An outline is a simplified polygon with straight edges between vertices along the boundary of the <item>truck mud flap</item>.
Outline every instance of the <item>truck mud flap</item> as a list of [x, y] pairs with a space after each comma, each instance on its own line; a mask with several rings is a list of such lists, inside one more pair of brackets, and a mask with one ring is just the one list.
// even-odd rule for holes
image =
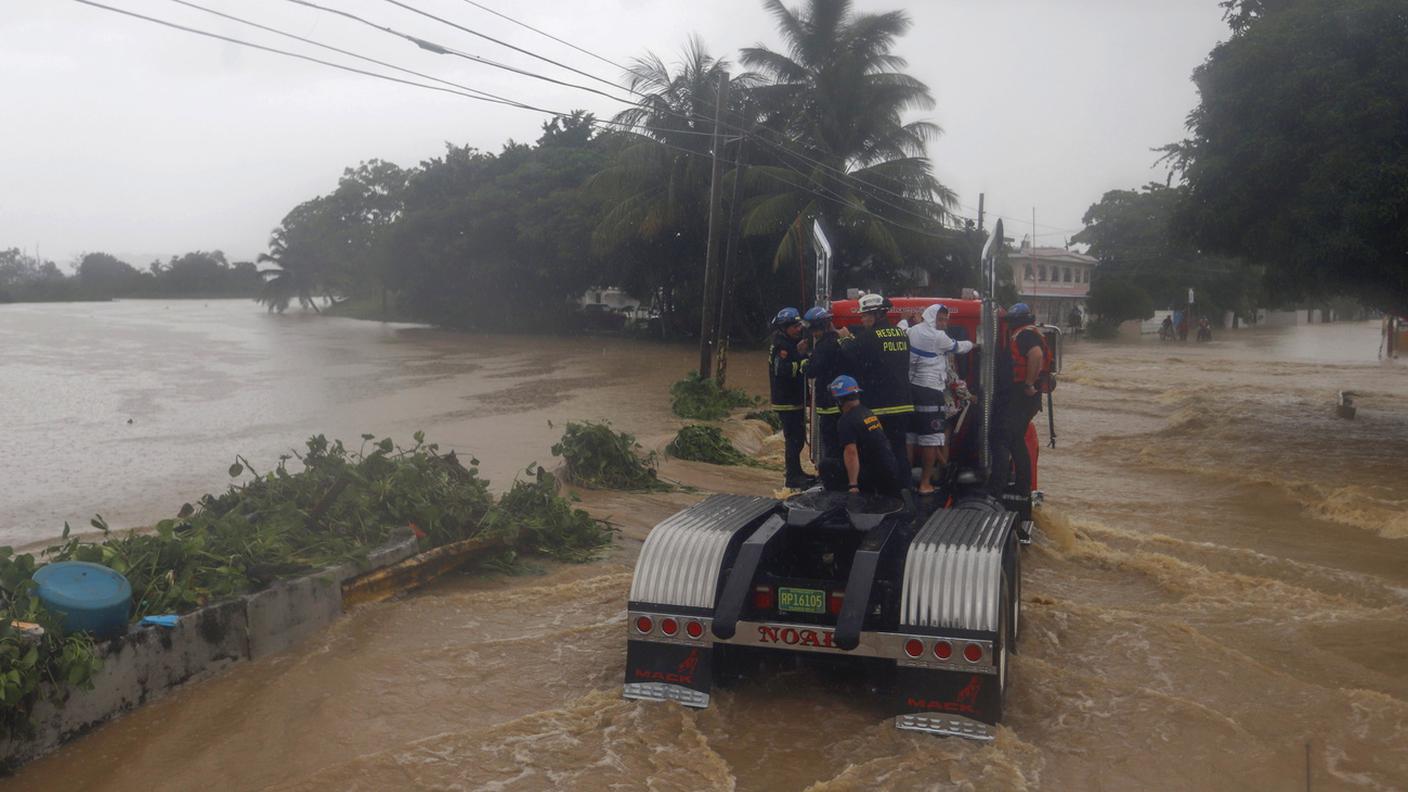
[[623, 694], [628, 699], [659, 701], [672, 701], [694, 708], [704, 708], [709, 705], [712, 687], [712, 659], [713, 649], [707, 646], [693, 646], [630, 640], [627, 648], [626, 679]]
[[960, 672], [901, 667], [896, 669], [895, 698], [896, 725], [899, 729], [990, 741], [995, 737], [995, 725], [1001, 718], [1002, 698], [999, 677], [993, 674]]

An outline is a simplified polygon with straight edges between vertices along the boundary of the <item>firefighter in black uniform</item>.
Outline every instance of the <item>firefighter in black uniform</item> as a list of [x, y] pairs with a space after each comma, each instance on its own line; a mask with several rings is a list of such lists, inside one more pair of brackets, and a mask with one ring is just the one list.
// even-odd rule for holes
[[899, 495], [909, 477], [902, 475], [889, 441], [884, 435], [882, 421], [860, 402], [861, 389], [852, 377], [841, 374], [831, 382], [828, 389], [842, 411], [837, 430], [842, 452], [840, 461], [832, 457], [823, 469], [826, 476], [828, 489], [839, 489], [843, 475], [847, 491], [854, 494], [879, 494], [894, 497]]
[[829, 391], [828, 384], [843, 372], [839, 337], [831, 322], [832, 314], [828, 309], [818, 306], [808, 310], [803, 317], [810, 329], [812, 340], [810, 355], [806, 363], [806, 378], [810, 383], [815, 400], [820, 447], [817, 451], [817, 458], [839, 456], [841, 451], [837, 441], [836, 429], [840, 411]]
[[801, 341], [805, 325], [797, 309], [788, 307], [779, 311], [772, 323], [774, 330], [769, 356], [771, 407], [780, 418], [785, 442], [785, 486], [802, 490], [813, 483], [802, 471], [800, 458], [806, 439], [804, 404], [804, 384], [805, 342]]
[[842, 349], [846, 357], [845, 372], [857, 379], [866, 396], [866, 405], [881, 421], [897, 460], [907, 459], [907, 435], [914, 410], [909, 381], [910, 353], [907, 332], [889, 323], [887, 313], [892, 306], [887, 299], [878, 294], [867, 294], [860, 297], [858, 309], [864, 325], [854, 333], [843, 333]]

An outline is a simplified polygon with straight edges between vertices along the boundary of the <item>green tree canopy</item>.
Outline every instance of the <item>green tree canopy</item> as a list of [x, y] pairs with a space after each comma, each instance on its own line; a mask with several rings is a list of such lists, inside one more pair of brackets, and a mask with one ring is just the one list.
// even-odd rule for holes
[[1143, 289], [1126, 278], [1115, 276], [1108, 276], [1097, 279], [1092, 285], [1087, 302], [1088, 310], [1106, 324], [1113, 325], [1130, 320], [1146, 320], [1154, 316], [1154, 308], [1149, 294]]
[[769, 80], [753, 91], [769, 122], [760, 136], [776, 164], [762, 168], [762, 193], [750, 203], [744, 221], [744, 232], [777, 240], [774, 262], [777, 266], [794, 258], [813, 218], [821, 218], [840, 238], [837, 262], [841, 269], [861, 269], [869, 259], [885, 274], [906, 263], [906, 252], [933, 248], [926, 234], [938, 234], [956, 197], [933, 176], [926, 153], [927, 143], [941, 133], [938, 126], [928, 121], [904, 119], [908, 111], [933, 109], [934, 99], [925, 83], [901, 71], [907, 63], [892, 51], [897, 40], [912, 26], [905, 12], [855, 13], [850, 0], [809, 0], [804, 8], [791, 9], [778, 0], [765, 0], [783, 38], [782, 52], [760, 44], [742, 51], [742, 62]]
[[1111, 190], [1088, 209], [1083, 218], [1084, 229], [1072, 238], [1072, 242], [1088, 245], [1088, 253], [1100, 260], [1093, 286], [1110, 279], [1118, 279], [1136, 287], [1160, 309], [1185, 305], [1189, 287], [1195, 289], [1198, 309], [1213, 315], [1228, 310], [1248, 314], [1259, 304], [1258, 271], [1228, 257], [1203, 254], [1173, 230], [1172, 223], [1180, 203], [1186, 199], [1187, 188], [1151, 183], [1138, 190]]
[[1265, 264], [1267, 287], [1280, 299], [1349, 295], [1381, 308], [1408, 313], [1408, 88], [1408, 7], [1400, 0], [1230, 0], [1224, 4], [1234, 33], [1193, 73], [1201, 103], [1189, 116], [1190, 139], [1167, 149], [1185, 177], [1189, 192], [1179, 211], [1178, 228], [1205, 249]]
[[99, 292], [117, 295], [129, 293], [141, 285], [141, 273], [129, 264], [108, 253], [94, 252], [84, 254], [80, 259], [75, 273], [84, 286]]

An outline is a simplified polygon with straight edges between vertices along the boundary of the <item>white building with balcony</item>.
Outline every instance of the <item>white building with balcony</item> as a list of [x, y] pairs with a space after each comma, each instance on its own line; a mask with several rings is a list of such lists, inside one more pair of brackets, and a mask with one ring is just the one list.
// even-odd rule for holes
[[1099, 261], [1093, 257], [1058, 247], [1033, 247], [1025, 246], [1008, 254], [1008, 262], [1012, 268], [1013, 280], [1022, 300], [1031, 307], [1038, 322], [1066, 326], [1073, 309], [1079, 309], [1083, 316], [1093, 273]]

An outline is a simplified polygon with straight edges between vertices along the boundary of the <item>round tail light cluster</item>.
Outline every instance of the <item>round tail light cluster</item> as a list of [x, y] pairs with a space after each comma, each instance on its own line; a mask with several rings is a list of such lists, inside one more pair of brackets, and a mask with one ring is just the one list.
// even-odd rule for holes
[[[658, 625], [660, 634], [666, 637], [675, 637], [681, 632], [681, 621], [673, 617], [666, 616], [661, 618]], [[642, 635], [649, 635], [653, 633], [657, 626], [653, 618], [642, 614], [636, 618], [634, 622], [635, 630]], [[691, 639], [699, 639], [703, 637], [705, 631], [703, 623], [696, 620], [690, 619], [683, 622], [683, 632]]]
[[[933, 658], [939, 661], [949, 661], [954, 658], [956, 647], [955, 642], [949, 639], [937, 639], [932, 646]], [[984, 659], [985, 650], [982, 644], [969, 642], [962, 643], [961, 655], [968, 663], [977, 663]], [[928, 646], [927, 641], [916, 638], [909, 638], [904, 643], [903, 650], [909, 658], [917, 659], [923, 656]]]

